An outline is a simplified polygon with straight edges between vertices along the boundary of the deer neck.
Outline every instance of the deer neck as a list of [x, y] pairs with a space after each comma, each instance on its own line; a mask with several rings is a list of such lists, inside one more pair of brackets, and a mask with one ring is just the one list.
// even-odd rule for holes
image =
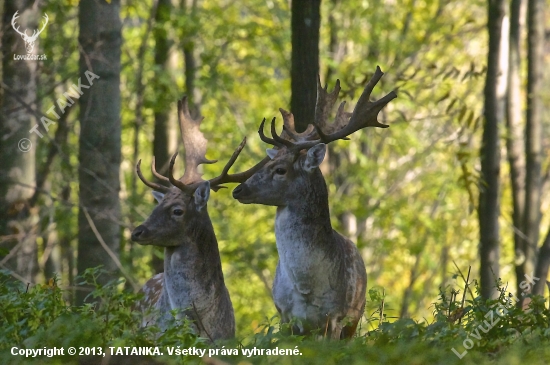
[[331, 223], [328, 202], [328, 193], [325, 181], [320, 170], [316, 169], [309, 177], [306, 184], [301, 185], [297, 187], [296, 198], [291, 201], [288, 205], [279, 207], [277, 209], [275, 229], [279, 253], [284, 252], [288, 252], [291, 256], [296, 247], [299, 247], [306, 255], [308, 251], [314, 250], [314, 251], [327, 249], [330, 250], [333, 244]]
[[217, 241], [211, 222], [205, 208], [194, 221], [186, 223], [187, 231], [183, 236], [181, 246], [165, 247], [164, 274], [165, 294], [171, 308], [186, 308], [194, 306], [199, 310], [205, 310], [217, 304], [221, 297], [226, 292]]

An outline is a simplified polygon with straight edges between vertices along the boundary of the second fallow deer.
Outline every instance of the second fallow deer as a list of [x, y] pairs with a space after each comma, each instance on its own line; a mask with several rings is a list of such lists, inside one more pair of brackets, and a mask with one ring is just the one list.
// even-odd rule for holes
[[205, 158], [207, 141], [199, 129], [202, 118], [192, 118], [189, 112], [186, 97], [178, 102], [178, 115], [185, 152], [185, 172], [182, 178], [176, 180], [173, 175], [173, 169], [177, 153], [171, 157], [168, 177], [164, 177], [156, 172], [153, 158], [152, 172], [157, 178], [172, 186], [170, 187], [147, 181], [140, 170], [141, 159], [136, 168], [139, 178], [152, 190], [158, 205], [146, 221], [132, 232], [132, 241], [145, 245], [152, 245], [164, 247], [164, 273], [158, 274], [148, 281], [142, 289], [145, 298], [138, 304], [139, 309], [145, 312], [150, 309], [154, 309], [152, 318], [144, 318], [142, 325], [155, 324], [165, 331], [172, 317], [171, 310], [185, 311], [185, 315], [194, 320], [197, 333], [211, 340], [230, 338], [235, 335], [235, 322], [233, 309], [229, 294], [225, 285], [218, 245], [212, 224], [207, 211], [207, 204], [211, 189], [218, 190], [222, 184], [232, 182], [243, 182], [260, 167], [261, 163], [249, 170], [239, 174], [227, 174], [246, 143], [246, 138], [235, 151], [219, 177], [204, 181], [197, 169], [200, 164], [217, 162]]
[[265, 118], [259, 129], [261, 139], [279, 149], [268, 149], [267, 153], [271, 160], [244, 183], [238, 186], [233, 193], [234, 198], [245, 204], [255, 203], [277, 207], [275, 227], [276, 242], [279, 258], [273, 288], [273, 299], [284, 323], [290, 322], [293, 318], [298, 319], [293, 327], [296, 333], [307, 334], [314, 330], [335, 339], [352, 337], [364, 310], [367, 278], [364, 262], [356, 246], [332, 228], [330, 220], [327, 188], [319, 166], [325, 157], [326, 143], [345, 138], [363, 127], [389, 127], [377, 121], [378, 112], [397, 95], [394, 91], [376, 101], [369, 101], [370, 94], [384, 73], [378, 68], [366, 86], [353, 112], [348, 114], [344, 110], [344, 103], [340, 104], [334, 124], [327, 124], [328, 115], [336, 100], [340, 89], [339, 80], [333, 92], [329, 93], [318, 84], [318, 91], [314, 125], [309, 125], [305, 132], [299, 133], [295, 132], [293, 115], [281, 109], [284, 121], [284, 137], [276, 134], [274, 119], [271, 124], [272, 139], [267, 137], [263, 133]]

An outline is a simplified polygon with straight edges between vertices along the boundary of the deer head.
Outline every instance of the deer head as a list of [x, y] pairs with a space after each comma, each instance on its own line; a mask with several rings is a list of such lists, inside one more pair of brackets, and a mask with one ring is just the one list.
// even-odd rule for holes
[[255, 203], [276, 206], [286, 206], [292, 201], [299, 199], [305, 189], [317, 189], [319, 180], [323, 180], [319, 167], [325, 156], [326, 144], [341, 139], [345, 139], [356, 131], [366, 127], [388, 128], [388, 126], [378, 122], [377, 117], [382, 108], [398, 95], [393, 91], [377, 101], [370, 102], [370, 95], [383, 74], [378, 66], [376, 71], [366, 86], [357, 103], [352, 113], [344, 112], [345, 101], [341, 103], [338, 109], [336, 117], [333, 123], [328, 123], [328, 116], [338, 96], [340, 89], [339, 79], [333, 91], [327, 93], [327, 87], [323, 88], [319, 79], [317, 85], [317, 99], [314, 124], [301, 133], [296, 133], [293, 114], [280, 108], [284, 123], [284, 129], [281, 135], [277, 135], [274, 117], [271, 123], [271, 139], [264, 134], [265, 118], [261, 124], [258, 133], [264, 142], [274, 145], [278, 149], [267, 149], [270, 161], [247, 181], [236, 188], [233, 192], [233, 197], [243, 203]]
[[229, 170], [235, 162], [246, 143], [246, 137], [234, 152], [219, 176], [209, 180], [203, 180], [198, 170], [199, 164], [211, 164], [217, 161], [205, 158], [207, 141], [200, 130], [200, 125], [204, 117], [192, 118], [190, 114], [186, 96], [178, 102], [178, 116], [185, 153], [185, 172], [180, 179], [174, 178], [173, 172], [177, 151], [170, 160], [168, 177], [160, 175], [155, 169], [155, 163], [154, 156], [151, 168], [152, 172], [159, 180], [171, 185], [171, 187], [147, 181], [141, 171], [141, 160], [137, 163], [136, 170], [139, 177], [145, 185], [153, 189], [153, 194], [158, 204], [146, 222], [134, 229], [132, 236], [132, 241], [145, 245], [149, 244], [168, 247], [181, 245], [182, 239], [188, 229], [192, 229], [194, 225], [209, 221], [206, 209], [211, 189], [215, 191], [224, 187], [223, 184], [234, 182], [244, 182], [256, 171], [261, 167], [261, 163], [244, 172], [235, 174], [228, 174]]
[[13, 28], [16, 32], [20, 34], [24, 41], [27, 53], [31, 53], [33, 50], [36, 41], [38, 37], [43, 31], [48, 23], [49, 18], [47, 14], [44, 15], [44, 23], [42, 27], [39, 31], [35, 30], [31, 36], [27, 35], [26, 32], [28, 29], [23, 32], [20, 31], [18, 26], [16, 26], [16, 19], [19, 18], [17, 10], [12, 19], [11, 23]]

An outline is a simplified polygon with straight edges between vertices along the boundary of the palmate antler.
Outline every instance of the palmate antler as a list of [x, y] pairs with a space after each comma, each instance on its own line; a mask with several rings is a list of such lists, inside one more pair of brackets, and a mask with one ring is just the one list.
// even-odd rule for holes
[[[154, 156], [151, 169], [154, 176], [163, 182], [170, 183], [188, 194], [192, 194], [203, 180], [202, 175], [198, 170], [199, 164], [211, 164], [217, 162], [217, 160], [210, 160], [205, 157], [208, 142], [200, 130], [200, 124], [204, 118], [200, 116], [196, 119], [191, 117], [188, 106], [187, 97], [183, 97], [178, 103], [178, 117], [180, 126], [180, 130], [185, 150], [185, 168], [184, 175], [179, 179], [174, 178], [173, 173], [174, 164], [178, 153], [176, 152], [170, 160], [168, 177], [161, 176], [155, 169], [155, 161]], [[209, 180], [211, 189], [215, 191], [224, 188], [223, 184], [228, 183], [241, 183], [245, 181], [264, 165], [270, 159], [266, 158], [247, 171], [235, 174], [228, 174], [229, 169], [233, 166], [239, 155], [246, 144], [246, 138], [244, 138], [224, 167], [220, 175]], [[141, 160], [139, 160], [136, 169], [138, 175], [145, 185], [157, 191], [166, 192], [170, 189], [166, 186], [147, 181], [143, 176], [140, 169]]]
[[284, 132], [289, 138], [277, 135], [275, 128], [275, 117], [271, 123], [271, 138], [266, 137], [263, 131], [265, 119], [261, 122], [259, 133], [261, 139], [265, 142], [281, 148], [285, 147], [294, 151], [308, 149], [320, 143], [327, 144], [339, 139], [345, 139], [356, 131], [368, 127], [386, 128], [390, 126], [379, 123], [377, 119], [379, 112], [392, 100], [397, 97], [396, 91], [392, 91], [382, 98], [372, 103], [369, 99], [374, 88], [384, 74], [378, 66], [376, 71], [367, 84], [352, 113], [344, 111], [345, 102], [341, 102], [333, 123], [328, 123], [329, 115], [337, 99], [340, 89], [340, 83], [338, 79], [332, 92], [327, 92], [327, 87], [323, 88], [318, 78], [317, 87], [317, 98], [314, 123], [301, 133], [296, 133], [293, 114], [280, 108], [284, 123]]

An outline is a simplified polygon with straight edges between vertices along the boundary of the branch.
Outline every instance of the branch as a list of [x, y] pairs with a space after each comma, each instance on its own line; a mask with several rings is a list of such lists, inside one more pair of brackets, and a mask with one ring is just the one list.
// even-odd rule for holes
[[140, 289], [140, 286], [133, 281], [131, 277], [121, 264], [118, 258], [115, 254], [108, 246], [103, 239], [101, 235], [98, 231], [95, 225], [86, 208], [82, 206], [82, 211], [83, 211], [90, 226], [94, 234], [102, 246], [108, 254], [124, 276], [136, 291]]

